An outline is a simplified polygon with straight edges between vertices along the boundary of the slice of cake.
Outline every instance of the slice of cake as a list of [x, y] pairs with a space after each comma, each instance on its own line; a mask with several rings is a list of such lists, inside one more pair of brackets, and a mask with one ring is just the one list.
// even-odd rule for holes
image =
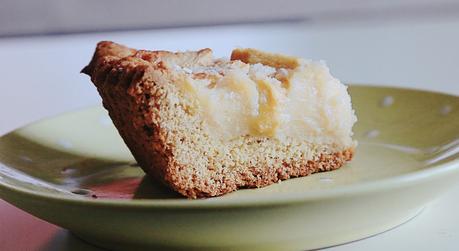
[[135, 50], [112, 42], [99, 42], [91, 63], [81, 71], [88, 74], [99, 91], [104, 105], [123, 139], [144, 171], [189, 198], [218, 196], [242, 188], [263, 187], [293, 177], [305, 176], [317, 172], [335, 170], [352, 159], [355, 143], [352, 139], [352, 127], [356, 120], [346, 86], [330, 75], [329, 70], [323, 62], [317, 62], [249, 49], [235, 49], [229, 59], [215, 59], [210, 48], [194, 52], [179, 52]]

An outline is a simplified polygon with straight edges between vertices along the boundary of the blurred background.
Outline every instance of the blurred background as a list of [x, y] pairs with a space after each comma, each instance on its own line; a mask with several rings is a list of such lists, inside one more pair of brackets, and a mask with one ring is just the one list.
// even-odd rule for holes
[[359, 0], [288, 0], [284, 1], [266, 0], [233, 0], [229, 1], [213, 0], [188, 1], [178, 0], [159, 1], [143, 0], [126, 1], [120, 0], [44, 0], [40, 1], [20, 0], [2, 0], [0, 11], [0, 34], [4, 36], [19, 35], [67, 34], [77, 32], [92, 32], [118, 30], [164, 28], [238, 24], [254, 22], [297, 21], [305, 20], [316, 23], [326, 22], [359, 21], [365, 22], [373, 20], [398, 19], [403, 18], [444, 16], [446, 15], [457, 16], [459, 9], [458, 1], [446, 0], [387, 0], [383, 1]]
[[[192, 50], [207, 47], [212, 48], [218, 57], [228, 57], [233, 47], [251, 47], [318, 60], [325, 60], [336, 77], [347, 83], [400, 86], [444, 92], [459, 96], [459, 82], [456, 75], [459, 71], [459, 1], [447, 0], [321, 0], [286, 0], [282, 1], [266, 0], [220, 0], [182, 1], [136, 0], [132, 1], [112, 0], [0, 0], [0, 135], [30, 122], [63, 112], [101, 103], [100, 98], [87, 76], [78, 73], [89, 61], [97, 42], [101, 40], [112, 40], [135, 48], [171, 50]], [[0, 200], [0, 250], [36, 250], [41, 245], [46, 247], [50, 239], [59, 242], [68, 235], [56, 227], [32, 217]], [[372, 250], [376, 247], [394, 247], [407, 246], [406, 250], [419, 250], [430, 246], [444, 250], [456, 250], [458, 228], [455, 223], [432, 217], [430, 223], [405, 229], [403, 233], [387, 234], [381, 238], [371, 238], [353, 245], [368, 247], [361, 250]], [[420, 243], [417, 236], [424, 236], [429, 238]], [[47, 248], [39, 250], [63, 250]]]

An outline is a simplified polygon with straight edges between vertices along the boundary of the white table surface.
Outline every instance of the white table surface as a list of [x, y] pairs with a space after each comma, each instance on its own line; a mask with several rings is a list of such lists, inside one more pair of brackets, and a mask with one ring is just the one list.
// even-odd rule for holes
[[[166, 30], [87, 34], [41, 37], [0, 39], [0, 135], [38, 119], [67, 111], [100, 103], [100, 98], [87, 77], [78, 72], [89, 61], [97, 41], [111, 40], [137, 48], [181, 50], [211, 47], [218, 56], [228, 56], [233, 47], [253, 47], [316, 59], [326, 59], [334, 75], [345, 82], [373, 83], [433, 90], [459, 95], [459, 19], [450, 18], [446, 19], [414, 20], [396, 20], [383, 22], [316, 25], [305, 23], [286, 23], [274, 25], [227, 26]], [[331, 248], [328, 250], [459, 250], [459, 185], [424, 209], [419, 216], [397, 228], [370, 238]], [[56, 227], [28, 215], [0, 200], [0, 250], [98, 250], [69, 235], [67, 231]], [[19, 245], [14, 233], [19, 235], [29, 233], [28, 228], [47, 229], [43, 238], [24, 246]]]

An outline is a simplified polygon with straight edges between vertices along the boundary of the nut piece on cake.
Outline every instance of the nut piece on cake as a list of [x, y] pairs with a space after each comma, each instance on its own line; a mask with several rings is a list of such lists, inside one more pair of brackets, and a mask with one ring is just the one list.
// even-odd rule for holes
[[243, 188], [263, 187], [289, 178], [309, 175], [316, 172], [335, 170], [351, 160], [356, 142], [352, 140], [352, 127], [356, 119], [346, 87], [330, 74], [327, 66], [323, 63], [249, 49], [235, 49], [229, 59], [215, 59], [210, 48], [192, 52], [177, 52], [136, 50], [111, 42], [100, 42], [90, 63], [82, 72], [88, 74], [100, 93], [104, 105], [123, 139], [144, 171], [189, 198], [219, 196]]

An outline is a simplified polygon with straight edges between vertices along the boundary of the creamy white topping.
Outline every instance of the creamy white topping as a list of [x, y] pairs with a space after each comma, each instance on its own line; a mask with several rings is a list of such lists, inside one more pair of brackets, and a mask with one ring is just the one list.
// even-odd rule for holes
[[274, 138], [281, 140], [287, 138], [295, 138], [312, 142], [335, 144], [339, 146], [352, 146], [354, 143], [352, 139], [352, 126], [357, 120], [351, 105], [351, 100], [345, 85], [331, 75], [325, 63], [298, 59], [298, 66], [292, 69], [282, 68], [275, 68], [260, 64], [246, 64], [239, 61], [220, 61], [215, 65], [207, 67], [198, 67], [184, 71], [183, 77], [179, 84], [184, 91], [192, 94], [198, 101], [197, 109], [204, 118], [212, 133], [218, 135], [224, 140], [229, 140], [248, 135]]

